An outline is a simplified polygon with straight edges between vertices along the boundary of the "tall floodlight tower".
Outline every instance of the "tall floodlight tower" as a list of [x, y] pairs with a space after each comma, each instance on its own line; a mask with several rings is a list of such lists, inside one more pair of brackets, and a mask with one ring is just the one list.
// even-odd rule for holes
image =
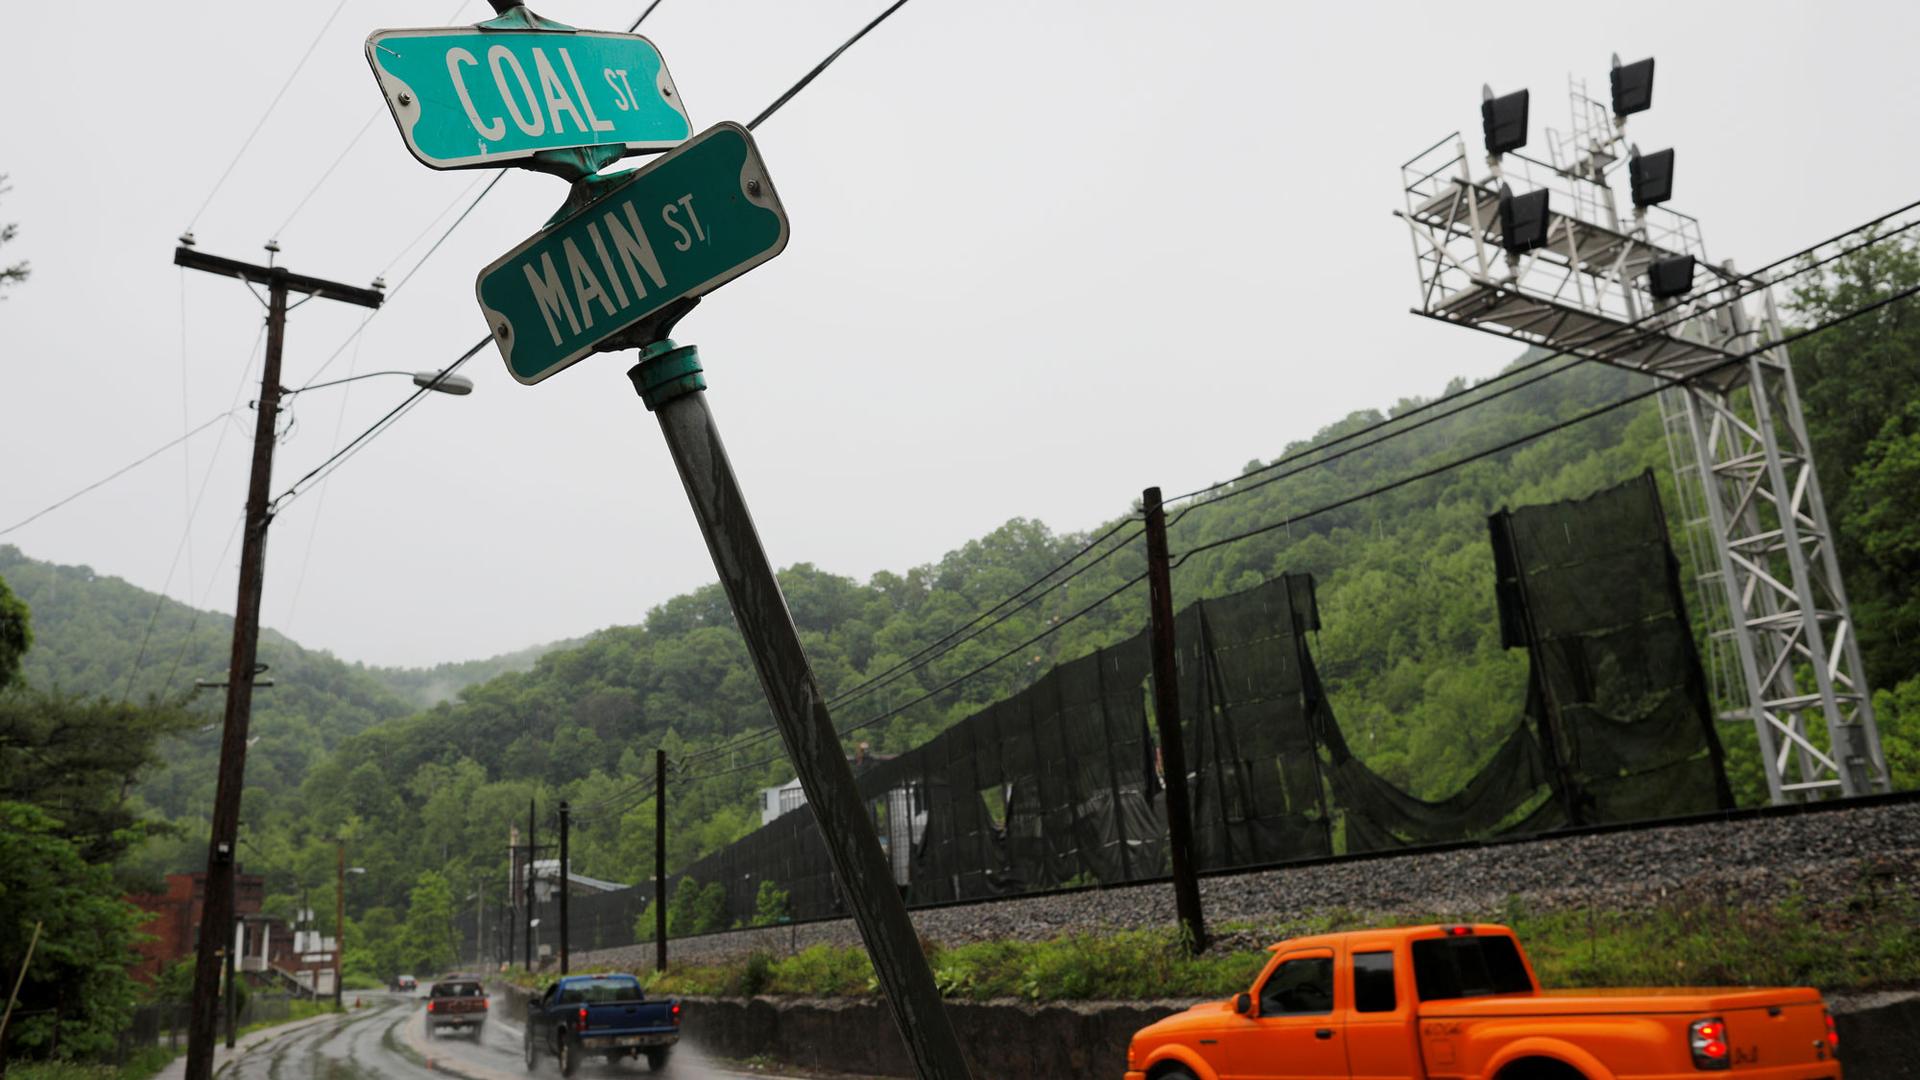
[[1623, 65], [1614, 57], [1607, 105], [1591, 98], [1583, 81], [1570, 80], [1572, 121], [1566, 133], [1547, 131], [1547, 160], [1526, 156], [1528, 92], [1483, 93], [1484, 159], [1472, 158], [1459, 132], [1443, 139], [1402, 166], [1405, 208], [1395, 213], [1409, 225], [1421, 287], [1416, 313], [1670, 381], [1660, 398], [1694, 582], [1708, 627], [1708, 663], [1720, 719], [1753, 724], [1773, 803], [1867, 794], [1890, 789], [1862, 661], [1774, 298], [1766, 281], [1708, 261], [1698, 221], [1663, 206], [1673, 191], [1674, 151], [1642, 152], [1626, 138], [1627, 117], [1651, 106], [1653, 59]]

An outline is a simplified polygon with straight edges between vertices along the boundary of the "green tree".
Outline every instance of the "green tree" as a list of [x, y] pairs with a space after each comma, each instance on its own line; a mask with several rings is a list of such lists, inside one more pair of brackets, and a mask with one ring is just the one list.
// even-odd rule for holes
[[[29, 265], [25, 260], [10, 265], [0, 266], [0, 293], [4, 292], [5, 288], [24, 282], [30, 275]], [[12, 222], [0, 226], [0, 246], [12, 241], [17, 233], [17, 225]], [[0, 196], [12, 189], [6, 182], [7, 178], [6, 174], [0, 174]], [[0, 302], [7, 298], [0, 294]]]
[[399, 931], [401, 963], [426, 978], [442, 970], [455, 959], [457, 948], [453, 933], [453, 899], [450, 884], [443, 874], [430, 870], [420, 874], [410, 893], [405, 919]]
[[127, 794], [144, 771], [157, 762], [159, 741], [196, 723], [181, 710], [119, 703], [103, 698], [90, 700], [27, 688], [0, 691], [0, 799], [40, 806], [59, 815], [61, 832], [91, 863], [111, 862], [157, 826]]
[[725, 890], [718, 882], [702, 886], [691, 878], [683, 878], [674, 890], [667, 913], [668, 933], [671, 938], [709, 932], [725, 928]]
[[774, 880], [766, 879], [760, 882], [756, 898], [756, 909], [751, 925], [764, 926], [784, 923], [790, 920], [789, 892], [779, 888]]
[[36, 923], [44, 924], [21, 990], [18, 1010], [9, 1033], [10, 1052], [23, 1057], [43, 1056], [57, 1044], [61, 1056], [78, 1059], [92, 1057], [112, 1048], [135, 1003], [136, 985], [126, 971], [144, 914], [123, 899], [110, 867], [86, 860], [78, 846], [64, 836], [65, 825], [39, 808], [15, 802], [0, 802], [0, 958], [24, 958]]
[[0, 690], [4, 689], [18, 677], [24, 656], [32, 644], [33, 639], [28, 606], [9, 589], [4, 578], [0, 578]]

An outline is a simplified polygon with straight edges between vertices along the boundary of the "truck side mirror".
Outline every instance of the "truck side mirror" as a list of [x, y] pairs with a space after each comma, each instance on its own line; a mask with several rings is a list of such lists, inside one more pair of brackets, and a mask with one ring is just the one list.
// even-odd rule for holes
[[1252, 1008], [1252, 1000], [1249, 993], [1242, 992], [1235, 997], [1234, 1004], [1234, 1009], [1237, 1014], [1248, 1015]]

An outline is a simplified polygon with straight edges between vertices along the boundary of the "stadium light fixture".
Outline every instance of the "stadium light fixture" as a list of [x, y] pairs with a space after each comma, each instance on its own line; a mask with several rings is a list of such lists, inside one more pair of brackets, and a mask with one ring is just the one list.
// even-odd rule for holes
[[1650, 109], [1655, 60], [1651, 57], [1623, 66], [1615, 53], [1612, 58], [1610, 81], [1613, 112], [1617, 119]]
[[1544, 188], [1516, 196], [1505, 183], [1499, 189], [1499, 219], [1501, 227], [1501, 244], [1509, 254], [1517, 255], [1546, 245], [1549, 222], [1549, 191]]
[[1696, 263], [1694, 255], [1682, 255], [1654, 261], [1648, 269], [1648, 286], [1651, 293], [1656, 299], [1674, 299], [1684, 296], [1691, 291]]
[[1489, 86], [1483, 85], [1483, 99], [1481, 108], [1486, 149], [1491, 158], [1526, 146], [1529, 100], [1529, 92], [1525, 89], [1496, 97]]
[[1629, 174], [1632, 200], [1635, 206], [1642, 208], [1667, 201], [1672, 195], [1675, 150], [1669, 149], [1643, 155], [1636, 148], [1631, 149], [1629, 159]]

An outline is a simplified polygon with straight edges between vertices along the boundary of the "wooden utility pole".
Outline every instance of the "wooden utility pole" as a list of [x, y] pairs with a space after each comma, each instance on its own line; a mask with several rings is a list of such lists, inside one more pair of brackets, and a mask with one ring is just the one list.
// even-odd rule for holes
[[227, 692], [189, 1025], [185, 1080], [211, 1080], [217, 1023], [222, 949], [232, 949], [233, 894], [238, 827], [257, 648], [267, 533], [272, 517], [268, 500], [281, 387], [280, 378], [289, 292], [378, 308], [385, 298], [381, 292], [290, 273], [285, 267], [261, 266], [199, 253], [185, 237], [173, 260], [178, 265], [263, 285], [268, 289], [267, 341], [256, 420], [244, 525]]
[[534, 969], [535, 948], [534, 937], [534, 916], [536, 876], [535, 861], [537, 857], [535, 805], [535, 800], [529, 799], [529, 806], [527, 855], [525, 862], [525, 970], [531, 973]]
[[653, 970], [666, 970], [666, 751], [657, 748], [653, 753]]
[[343, 1001], [344, 904], [344, 886], [346, 871], [343, 840], [336, 839], [337, 872], [336, 893], [336, 920], [334, 926], [335, 931], [333, 997], [336, 1011], [341, 1010]]
[[568, 864], [569, 852], [570, 808], [568, 802], [562, 801], [559, 805], [559, 914], [559, 971], [562, 976], [569, 974], [569, 871]]
[[10, 993], [4, 1014], [0, 1014], [0, 1053], [5, 1050], [5, 1034], [27, 972], [43, 928], [43, 922], [37, 921], [24, 959]]
[[665, 971], [668, 962], [666, 897], [665, 893], [666, 867], [665, 849], [666, 835], [666, 770], [667, 758], [664, 748], [656, 748], [656, 854], [654, 872], [655, 893], [654, 903], [656, 953], [656, 971]]
[[762, 545], [709, 408], [697, 350], [664, 339], [665, 323], [628, 374], [648, 409], [655, 413], [754, 664], [778, 729], [815, 817], [895, 1022], [920, 1080], [968, 1080], [969, 1071], [958, 1039], [878, 839], [771, 564]]
[[1159, 487], [1148, 487], [1143, 494], [1147, 541], [1151, 651], [1155, 709], [1167, 801], [1168, 836], [1177, 913], [1188, 950], [1196, 954], [1207, 949], [1208, 941], [1192, 855], [1191, 809], [1186, 783], [1187, 776], [1180, 712], [1175, 632], [1165, 514]]

